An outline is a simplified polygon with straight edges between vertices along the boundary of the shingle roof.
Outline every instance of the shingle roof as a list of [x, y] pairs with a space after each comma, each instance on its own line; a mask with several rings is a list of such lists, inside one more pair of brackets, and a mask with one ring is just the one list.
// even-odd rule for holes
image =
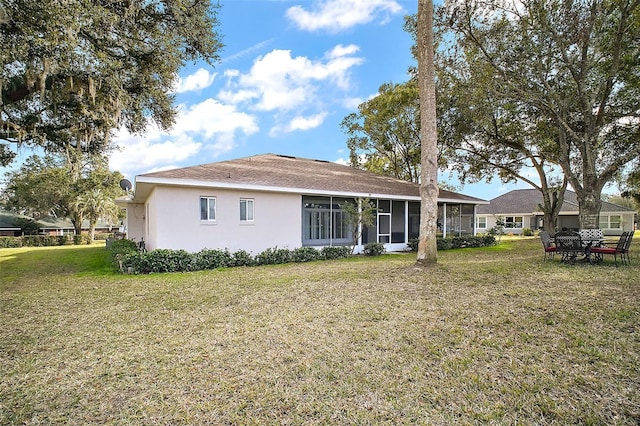
[[[543, 202], [541, 193], [535, 189], [521, 189], [517, 190], [513, 190], [490, 200], [490, 204], [477, 206], [477, 214], [530, 214], [541, 211], [537, 206]], [[578, 212], [578, 202], [576, 193], [568, 190], [565, 193], [564, 202], [561, 208], [561, 213], [574, 212]], [[633, 210], [604, 201], [603, 200], [601, 211], [606, 212], [620, 212], [631, 211]]]
[[[63, 218], [56, 218], [48, 216], [37, 220], [38, 223], [42, 229], [75, 229], [72, 223], [69, 219]], [[19, 229], [13, 225], [15, 218], [23, 218], [28, 219], [30, 217], [19, 214], [4, 210], [5, 209], [0, 208], [0, 228], [7, 229]], [[100, 220], [96, 227], [99, 228], [104, 228], [109, 227], [109, 225]], [[82, 229], [89, 229], [89, 221], [85, 219], [83, 222]]]
[[[420, 197], [418, 184], [380, 175], [332, 162], [272, 154], [264, 154], [244, 158], [139, 175], [136, 179], [136, 193], [140, 183], [150, 183], [159, 180], [195, 181], [228, 185], [297, 189], [301, 191], [323, 191], [327, 193], [380, 194], [388, 194], [397, 196]], [[486, 201], [473, 197], [440, 189], [439, 199], [454, 200], [471, 203], [482, 203]]]

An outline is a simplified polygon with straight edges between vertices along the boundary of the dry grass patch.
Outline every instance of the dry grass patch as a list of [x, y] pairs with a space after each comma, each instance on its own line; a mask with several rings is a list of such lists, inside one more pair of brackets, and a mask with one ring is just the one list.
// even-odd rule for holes
[[439, 266], [426, 272], [413, 269], [414, 255], [391, 255], [380, 258], [138, 277], [57, 273], [49, 275], [0, 273], [0, 423], [135, 424], [437, 424], [466, 423], [529, 424], [637, 424], [640, 419], [640, 368], [638, 260], [628, 267], [578, 265], [571, 267], [554, 262], [543, 262], [538, 240], [506, 241], [498, 248], [440, 252]]

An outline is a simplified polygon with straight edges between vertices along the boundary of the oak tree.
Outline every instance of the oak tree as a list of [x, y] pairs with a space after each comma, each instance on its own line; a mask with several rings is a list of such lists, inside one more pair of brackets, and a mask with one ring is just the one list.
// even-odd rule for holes
[[103, 153], [108, 146], [112, 130], [122, 126], [134, 133], [143, 132], [150, 119], [166, 130], [173, 124], [176, 113], [173, 91], [179, 69], [188, 61], [205, 60], [211, 64], [218, 59], [218, 52], [221, 48], [220, 37], [216, 31], [218, 6], [212, 5], [209, 0], [122, 0], [118, 1], [102, 0], [2, 0], [0, 8], [0, 165], [6, 165], [13, 157], [10, 144], [42, 147], [51, 152], [64, 151], [70, 146], [88, 153]]
[[586, 1], [542, 0], [519, 2], [463, 0], [445, 5], [446, 16], [443, 21], [447, 24], [452, 47], [447, 54], [455, 57], [455, 64], [467, 63], [462, 72], [472, 72], [469, 82], [478, 82], [478, 88], [495, 107], [492, 118], [508, 118], [522, 130], [533, 135], [543, 130], [544, 138], [527, 140], [539, 152], [545, 152], [547, 160], [558, 164], [567, 180], [578, 196], [580, 227], [596, 227], [601, 206], [602, 189], [628, 164], [640, 157], [640, 0], [590, 0]]

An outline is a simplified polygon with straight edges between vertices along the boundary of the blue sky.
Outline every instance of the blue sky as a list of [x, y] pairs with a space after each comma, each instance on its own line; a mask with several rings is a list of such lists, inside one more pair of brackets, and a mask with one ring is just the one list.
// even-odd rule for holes
[[[403, 29], [404, 16], [417, 12], [417, 0], [220, 0], [219, 29], [225, 47], [220, 53], [221, 61], [212, 67], [204, 63], [190, 64], [182, 70], [176, 92], [179, 113], [175, 126], [166, 134], [151, 126], [143, 136], [118, 131], [114, 140], [120, 149], [110, 155], [110, 169], [120, 171], [132, 182], [141, 173], [238, 158], [265, 153], [276, 153], [345, 163], [348, 158], [347, 139], [339, 123], [362, 102], [374, 96], [380, 85], [386, 82], [400, 83], [407, 80], [407, 68], [415, 63], [410, 53], [412, 39]], [[491, 185], [481, 184], [458, 186], [461, 193], [488, 199], [514, 188], [528, 188], [526, 184], [505, 186], [495, 179]], [[440, 179], [459, 185], [446, 174], [440, 173]], [[25, 159], [31, 152], [19, 152], [19, 159]]]

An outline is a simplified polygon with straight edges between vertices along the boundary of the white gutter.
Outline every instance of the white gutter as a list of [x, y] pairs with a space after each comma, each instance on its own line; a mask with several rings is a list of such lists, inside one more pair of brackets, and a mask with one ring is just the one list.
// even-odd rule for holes
[[[353, 197], [400, 200], [421, 201], [421, 196], [402, 195], [375, 193], [353, 192], [335, 191], [316, 189], [283, 187], [266, 186], [262, 185], [230, 183], [217, 181], [204, 181], [188, 179], [181, 179], [178, 181], [168, 178], [138, 177], [136, 180], [136, 193], [138, 189], [138, 184], [144, 184], [170, 186], [180, 186], [228, 189], [267, 192], [290, 193], [310, 195], [328, 195], [342, 197]], [[488, 201], [477, 200], [471, 201], [452, 199], [439, 199], [437, 201], [442, 202], [469, 204], [489, 204]], [[135, 202], [135, 200], [127, 201], [129, 202]]]

